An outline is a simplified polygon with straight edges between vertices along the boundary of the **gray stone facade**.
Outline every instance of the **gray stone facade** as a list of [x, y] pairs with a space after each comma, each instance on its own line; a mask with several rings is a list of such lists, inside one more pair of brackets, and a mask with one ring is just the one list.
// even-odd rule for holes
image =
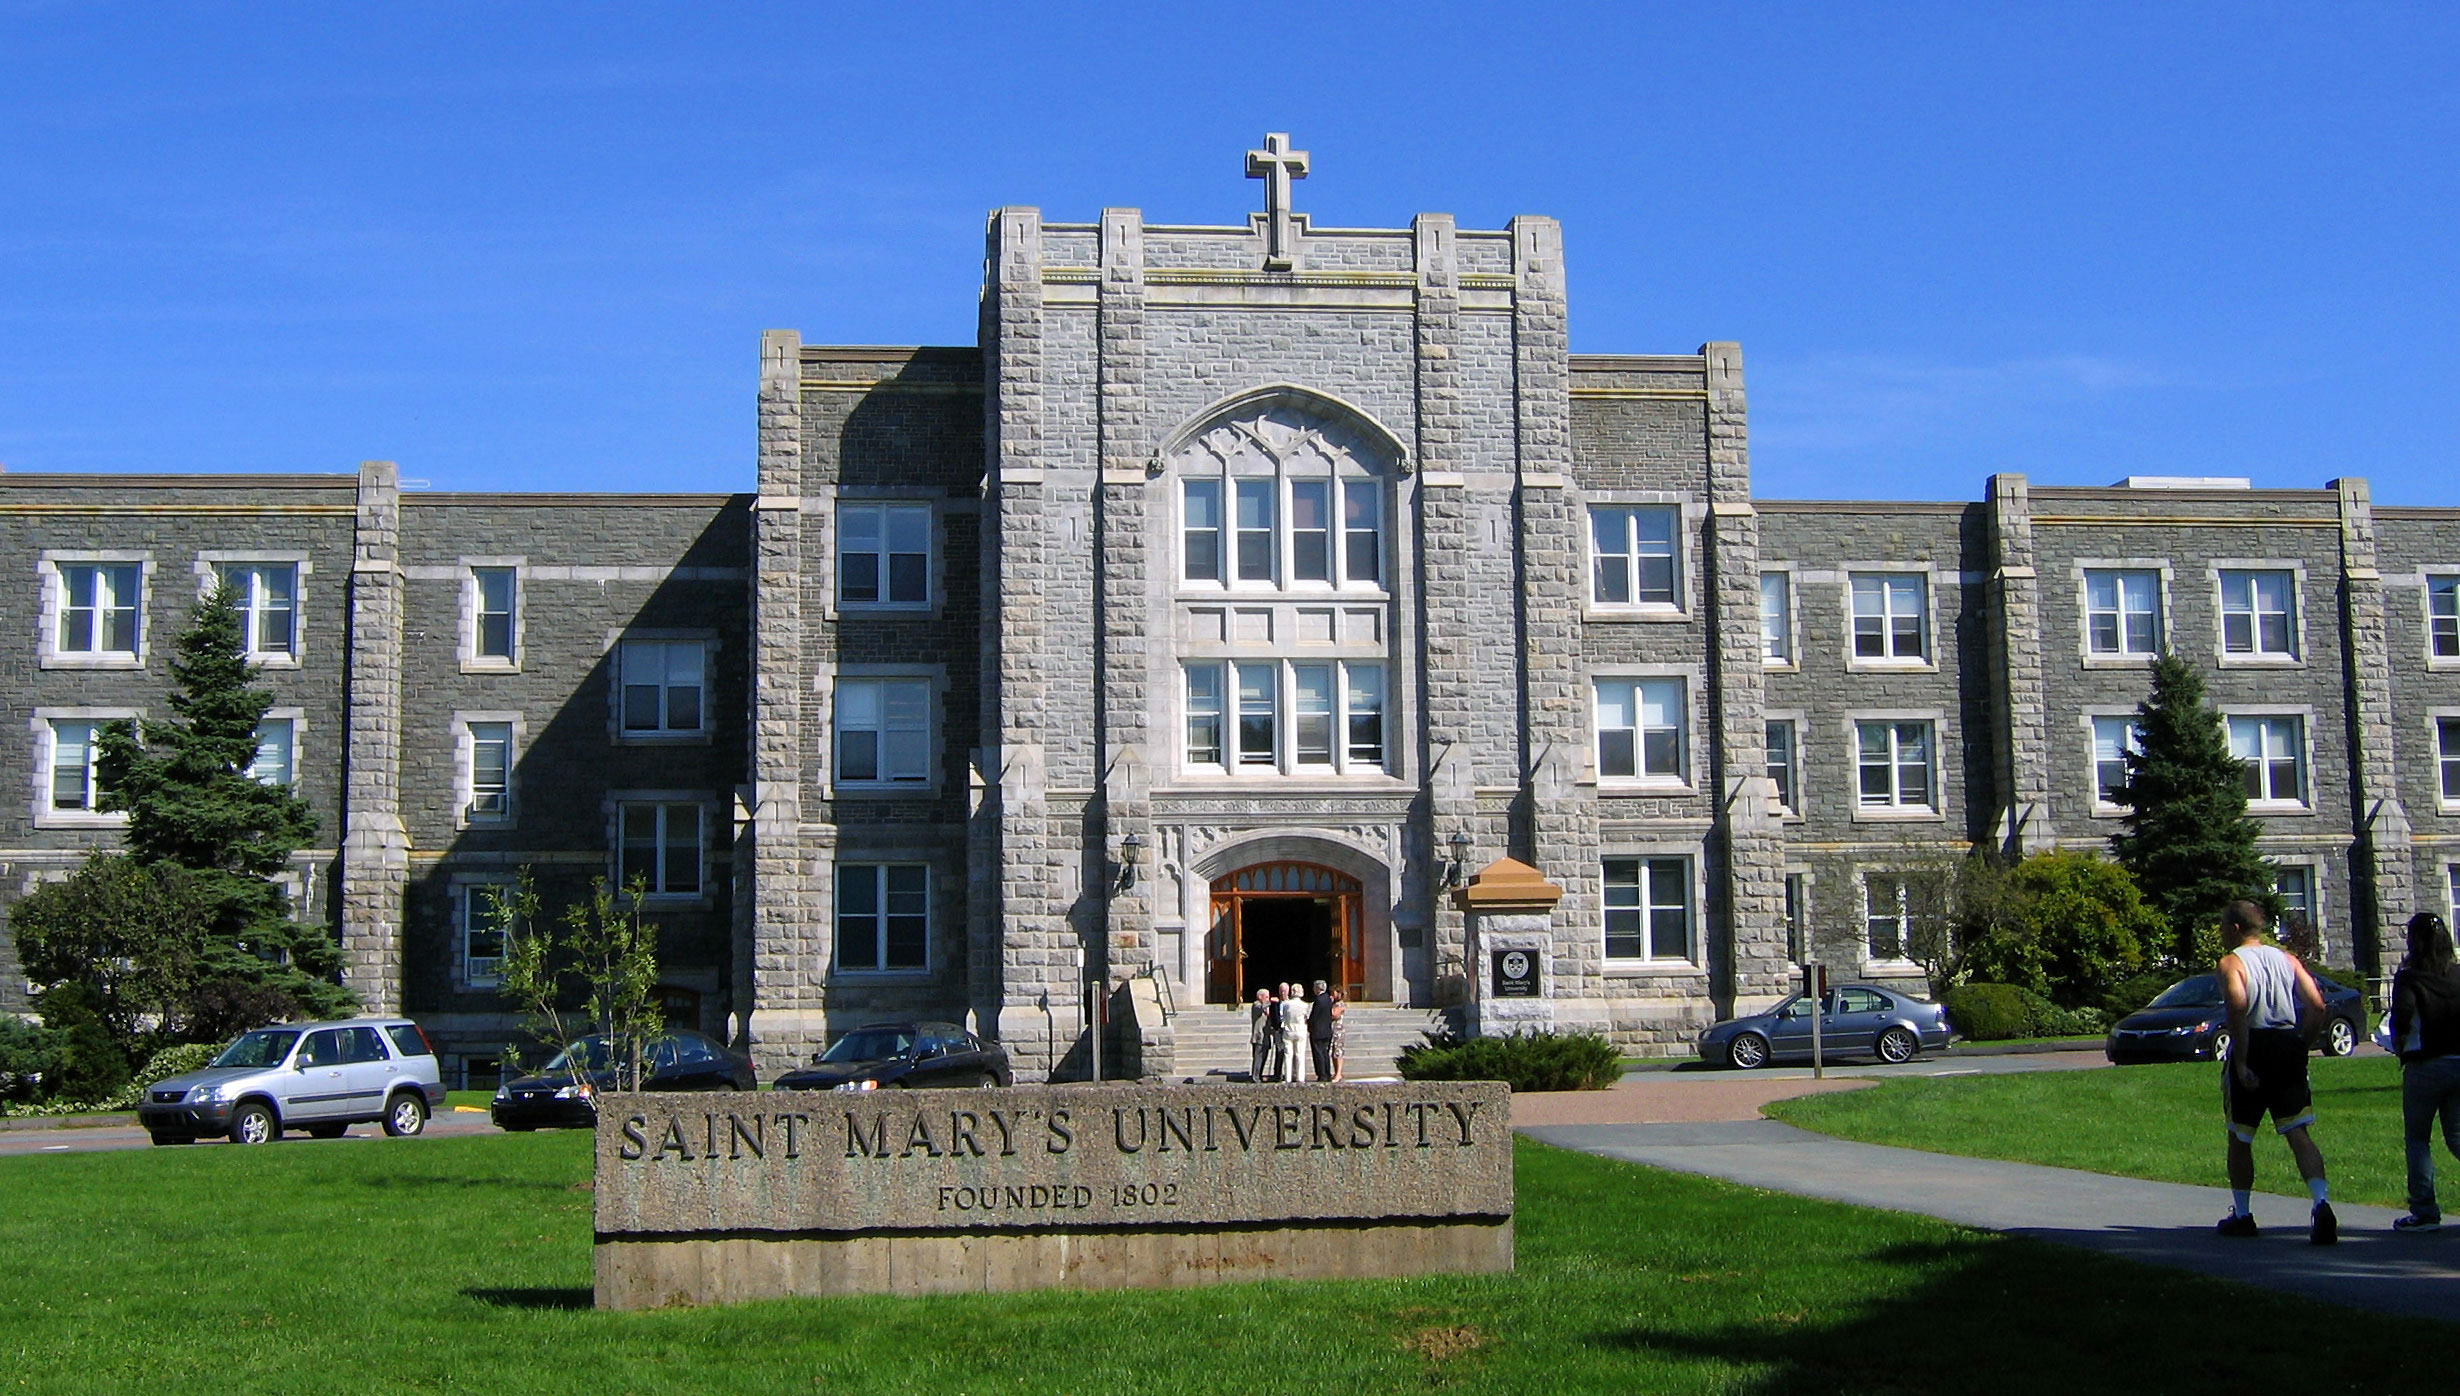
[[[2205, 667], [2214, 700], [2277, 758], [2259, 817], [2337, 960], [2376, 965], [2384, 929], [2414, 905], [2449, 907], [2460, 847], [2459, 611], [2437, 641], [2438, 578], [2460, 569], [2460, 510], [2374, 508], [2362, 480], [2318, 490], [2039, 487], [1998, 475], [1978, 503], [1827, 503], [1752, 499], [1741, 349], [1617, 357], [1569, 354], [1563, 230], [1544, 218], [1479, 232], [1432, 213], [1399, 230], [1317, 228], [1287, 209], [1286, 267], [1267, 254], [1267, 214], [1238, 229], [1162, 226], [1122, 208], [1080, 225], [1009, 207], [990, 215], [978, 346], [826, 349], [774, 330], [759, 345], [757, 490], [729, 496], [451, 495], [402, 488], [390, 464], [332, 477], [0, 476], [0, 632], [14, 736], [0, 743], [0, 892], [13, 897], [112, 836], [109, 820], [50, 808], [54, 722], [159, 709], [184, 600], [218, 556], [297, 564], [297, 656], [266, 674], [296, 732], [295, 776], [324, 823], [300, 867], [308, 912], [333, 924], [366, 1001], [415, 1014], [480, 1071], [511, 1030], [465, 938], [470, 890], [530, 868], [551, 903], [632, 867], [677, 877], [654, 901], [674, 1013], [753, 1047], [772, 1072], [868, 1018], [942, 1015], [1003, 1039], [1028, 1076], [1089, 1070], [1088, 1012], [1107, 1006], [1112, 1070], [1168, 1069], [1175, 1018], [1280, 966], [1337, 975], [1361, 1001], [1456, 1009], [1478, 970], [1457, 884], [1508, 857], [1559, 887], [1545, 977], [1553, 1021], [1672, 1051], [1714, 1017], [1780, 993], [1806, 944], [1855, 973], [1917, 978], [1896, 947], [1935, 872], [1972, 848], [2102, 847], [2115, 822], [2096, 794], [2096, 718], [2123, 716], [2144, 695], [2145, 644], [2167, 644]], [[60, 655], [62, 565], [137, 566], [144, 588], [136, 653]], [[516, 578], [511, 654], [478, 654], [480, 572]], [[498, 738], [512, 751], [508, 790], [479, 785]]]

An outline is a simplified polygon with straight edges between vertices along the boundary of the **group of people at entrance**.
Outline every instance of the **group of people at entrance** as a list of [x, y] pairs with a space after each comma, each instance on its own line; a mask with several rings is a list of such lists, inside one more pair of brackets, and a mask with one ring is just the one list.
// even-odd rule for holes
[[1251, 1008], [1251, 1080], [1258, 1082], [1338, 1081], [1342, 1079], [1346, 1005], [1343, 995], [1320, 978], [1312, 983], [1312, 999], [1298, 983], [1282, 982], [1277, 993], [1270, 987], [1257, 989]]
[[[2310, 1241], [2321, 1246], [2338, 1240], [2337, 1220], [2329, 1201], [2323, 1158], [2309, 1131], [2315, 1120], [2308, 1071], [2307, 1027], [2321, 1020], [2326, 1004], [2313, 976], [2298, 959], [2264, 940], [2265, 915], [2253, 902], [2232, 902], [2223, 916], [2223, 938], [2230, 947], [2217, 966], [2229, 1015], [2230, 1045], [2223, 1063], [2223, 1097], [2230, 1135], [2225, 1162], [2234, 1205], [2217, 1229], [2226, 1237], [2255, 1237], [2259, 1231], [2251, 1210], [2254, 1132], [2268, 1114], [2289, 1147], [2312, 1198]], [[2407, 922], [2407, 949], [2395, 978], [2383, 1038], [2401, 1059], [2408, 1212], [2392, 1224], [2399, 1234], [2430, 1233], [2440, 1228], [2432, 1134], [2439, 1119], [2446, 1148], [2460, 1158], [2460, 968], [2449, 927], [2439, 915], [2420, 912]]]

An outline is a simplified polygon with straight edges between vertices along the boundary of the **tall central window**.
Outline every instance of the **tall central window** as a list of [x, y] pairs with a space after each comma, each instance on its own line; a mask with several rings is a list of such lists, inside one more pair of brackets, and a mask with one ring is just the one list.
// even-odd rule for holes
[[1399, 760], [1386, 723], [1396, 686], [1391, 661], [1394, 556], [1392, 486], [1395, 447], [1363, 421], [1298, 388], [1264, 389], [1165, 449], [1178, 546], [1172, 597], [1179, 683], [1157, 692], [1156, 719], [1179, 726], [1179, 769], [1192, 777], [1252, 780], [1388, 775]]
[[1222, 774], [1374, 773], [1384, 771], [1386, 762], [1384, 665], [1346, 661], [1318, 663], [1268, 660], [1195, 662], [1184, 664], [1185, 764]]
[[1381, 589], [1384, 583], [1383, 485], [1373, 478], [1306, 477], [1286, 472], [1272, 476], [1232, 475], [1186, 478], [1181, 481], [1181, 578], [1188, 583], [1239, 589]]
[[296, 606], [297, 564], [285, 563], [226, 563], [217, 565], [218, 582], [231, 588], [241, 614], [246, 652], [253, 658], [293, 655], [296, 647]]

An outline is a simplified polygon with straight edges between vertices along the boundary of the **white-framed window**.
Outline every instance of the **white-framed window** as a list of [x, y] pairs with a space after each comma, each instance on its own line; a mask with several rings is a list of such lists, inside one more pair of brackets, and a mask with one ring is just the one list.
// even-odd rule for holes
[[255, 733], [257, 742], [256, 753], [246, 771], [247, 775], [265, 785], [287, 788], [297, 783], [297, 743], [300, 718], [292, 713], [270, 712], [258, 722]]
[[1591, 603], [1599, 607], [1679, 609], [1681, 600], [1680, 508], [1672, 505], [1591, 505], [1589, 512], [1592, 554]]
[[133, 708], [63, 708], [37, 707], [29, 727], [34, 746], [32, 821], [37, 828], [99, 828], [123, 826], [129, 817], [125, 811], [101, 811], [98, 766], [100, 732], [111, 722], [135, 720], [140, 714]]
[[1790, 718], [1766, 721], [1766, 773], [1775, 790], [1775, 802], [1783, 813], [1798, 814], [1802, 809], [1799, 779], [1798, 723]]
[[1285, 465], [1278, 474], [1189, 475], [1180, 481], [1180, 575], [1183, 582], [1236, 588], [1379, 589], [1383, 586], [1385, 509], [1382, 483], [1376, 479], [1292, 471]]
[[930, 605], [934, 508], [927, 502], [840, 501], [837, 507], [839, 604], [844, 607], [919, 608]]
[[1690, 859], [1678, 856], [1607, 857], [1602, 860], [1604, 904], [1603, 931], [1605, 956], [1608, 960], [1694, 963], [1690, 885]]
[[2231, 753], [2243, 764], [2246, 794], [2252, 805], [2305, 805], [2307, 794], [2307, 762], [2304, 719], [2299, 715], [2229, 715], [2227, 722]]
[[515, 889], [508, 883], [491, 881], [463, 883], [456, 886], [460, 935], [460, 968], [463, 985], [470, 988], [493, 988], [499, 981], [508, 936], [514, 928], [513, 910], [506, 900]]
[[457, 714], [462, 782], [462, 821], [468, 824], [510, 824], [514, 817], [513, 774], [516, 766], [519, 723], [516, 714]]
[[219, 561], [212, 563], [215, 582], [230, 587], [242, 621], [245, 652], [252, 661], [296, 659], [299, 564], [294, 561]]
[[1686, 681], [1680, 678], [1601, 678], [1594, 680], [1594, 701], [1597, 773], [1601, 779], [1633, 779], [1688, 784]]
[[1865, 909], [1866, 953], [1871, 961], [1900, 962], [1911, 959], [1918, 920], [1924, 913], [1921, 891], [1914, 877], [1899, 873], [1874, 872], [1863, 875]]
[[2095, 569], [2084, 571], [2087, 653], [2097, 657], [2150, 658], [2162, 649], [2161, 574], [2154, 569]]
[[835, 784], [923, 787], [931, 782], [932, 683], [924, 678], [840, 678], [835, 684]]
[[2447, 924], [2460, 918], [2460, 863], [2446, 864], [2444, 884], [2446, 899], [2445, 913]]
[[628, 800], [617, 804], [619, 838], [618, 885], [628, 889], [637, 878], [645, 884], [647, 895], [673, 897], [698, 896], [703, 886], [703, 807], [698, 801]]
[[2460, 806], [2460, 717], [2446, 716], [2435, 718], [2439, 777], [2439, 801], [2446, 807]]
[[2427, 574], [2424, 590], [2427, 618], [2429, 659], [2433, 661], [2460, 660], [2460, 574]]
[[1770, 667], [1786, 667], [1795, 663], [1795, 653], [1791, 577], [1787, 571], [1763, 571], [1760, 577], [1760, 617], [1764, 664]]
[[1854, 722], [1857, 755], [1859, 808], [1868, 811], [1931, 811], [1937, 807], [1935, 722], [1927, 720], [1864, 720]]
[[2310, 863], [2280, 863], [2275, 868], [2275, 892], [2281, 903], [2280, 929], [2285, 932], [2292, 926], [2293, 919], [2320, 934], [2317, 871]]
[[50, 721], [51, 744], [48, 780], [48, 808], [54, 812], [91, 814], [99, 812], [99, 787], [97, 775], [100, 733], [106, 721], [91, 719], [55, 719]]
[[2141, 751], [2141, 729], [2133, 716], [2094, 716], [2090, 718], [2094, 757], [2094, 804], [2105, 809], [2120, 808], [2119, 793], [2128, 781], [2127, 756]]
[[1383, 664], [1345, 661], [1211, 660], [1183, 664], [1185, 764], [1212, 774], [1380, 774], [1385, 770], [1385, 677]]
[[1869, 572], [1852, 574], [1849, 585], [1851, 600], [1853, 660], [1862, 663], [1928, 663], [1930, 651], [1926, 576], [1910, 572]]
[[2221, 607], [2223, 652], [2226, 657], [2293, 661], [2297, 656], [2296, 577], [2291, 570], [2257, 569], [2223, 569], [2218, 572]]
[[41, 564], [46, 617], [43, 662], [59, 666], [136, 667], [142, 663], [146, 633], [144, 601], [149, 562], [143, 554], [120, 553], [85, 556], [44, 554]]
[[698, 734], [705, 730], [705, 691], [706, 643], [700, 640], [624, 639], [619, 646], [621, 732], [630, 737], [647, 737]]
[[930, 880], [927, 865], [903, 863], [841, 862], [836, 867], [836, 969], [850, 973], [920, 971], [929, 968]]
[[522, 604], [519, 565], [473, 565], [469, 567], [467, 590], [471, 621], [468, 658], [473, 663], [490, 667], [518, 667]]

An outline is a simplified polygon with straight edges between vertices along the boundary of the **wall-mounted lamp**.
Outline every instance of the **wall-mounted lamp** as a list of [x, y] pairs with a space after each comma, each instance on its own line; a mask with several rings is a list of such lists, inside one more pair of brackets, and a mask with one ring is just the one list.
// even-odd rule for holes
[[1445, 889], [1459, 888], [1466, 883], [1466, 864], [1472, 845], [1469, 836], [1464, 832], [1455, 832], [1449, 840], [1450, 858], [1443, 874], [1442, 884]]
[[1140, 834], [1130, 833], [1121, 840], [1118, 851], [1118, 861], [1113, 888], [1119, 892], [1126, 892], [1135, 887], [1145, 856], [1145, 844]]

